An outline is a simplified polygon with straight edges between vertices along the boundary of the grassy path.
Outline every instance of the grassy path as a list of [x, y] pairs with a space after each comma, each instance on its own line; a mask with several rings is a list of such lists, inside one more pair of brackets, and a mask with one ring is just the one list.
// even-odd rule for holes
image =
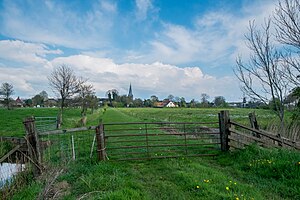
[[[143, 161], [121, 162], [105, 161], [107, 162], [96, 162], [88, 160], [84, 162], [75, 162], [65, 167], [65, 173], [60, 176], [57, 181], [55, 187], [64, 184], [66, 186], [56, 191], [61, 194], [61, 199], [143, 199], [147, 200], [158, 199], [237, 199], [279, 199], [300, 199], [300, 156], [299, 152], [292, 152], [272, 150], [264, 150], [256, 147], [252, 147], [246, 150], [234, 153], [225, 153], [216, 158], [188, 158]], [[100, 112], [103, 122], [141, 121], [141, 118], [121, 109], [109, 109], [104, 113]], [[14, 199], [34, 199], [41, 190], [43, 186], [43, 180], [33, 182], [15, 194]], [[149, 115], [149, 118], [154, 117]]]

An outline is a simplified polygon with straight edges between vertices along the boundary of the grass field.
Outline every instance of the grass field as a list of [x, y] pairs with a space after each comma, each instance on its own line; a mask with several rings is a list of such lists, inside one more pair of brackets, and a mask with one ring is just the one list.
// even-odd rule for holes
[[[0, 136], [18, 136], [23, 137], [25, 134], [23, 123], [24, 119], [31, 116], [38, 117], [57, 117], [58, 113], [58, 108], [17, 108], [19, 109], [8, 110], [4, 109], [0, 109]], [[61, 128], [69, 128], [76, 127], [80, 118], [80, 109], [70, 109], [66, 108], [64, 112], [64, 122]], [[98, 123], [100, 110], [96, 110], [93, 114], [88, 114], [87, 126]]]
[[[215, 158], [189, 158], [117, 162], [110, 161], [98, 162], [94, 159], [89, 159], [74, 161], [64, 166], [56, 166], [56, 168], [63, 168], [64, 172], [59, 176], [52, 189], [57, 198], [65, 199], [173, 199], [252, 199], [300, 199], [300, 152], [271, 149], [264, 149], [252, 146], [245, 150], [228, 153], [221, 153]], [[104, 114], [103, 110], [98, 111], [92, 123], [97, 124], [100, 118], [106, 123], [111, 122], [162, 121], [204, 121], [217, 120], [218, 109], [108, 109]], [[42, 177], [35, 181], [29, 181], [27, 185], [14, 194], [13, 199], [35, 199], [45, 186], [46, 179], [51, 179], [52, 174]], [[244, 124], [248, 123], [248, 112], [252, 110], [242, 109], [231, 109], [230, 113], [234, 120]], [[275, 120], [275, 115], [266, 110], [256, 110], [259, 122], [267, 125], [268, 121]], [[76, 111], [69, 110], [69, 122], [76, 121]]]

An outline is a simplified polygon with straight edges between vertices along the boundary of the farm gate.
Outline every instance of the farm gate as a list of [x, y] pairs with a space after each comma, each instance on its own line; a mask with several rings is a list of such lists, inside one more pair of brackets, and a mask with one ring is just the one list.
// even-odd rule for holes
[[[102, 123], [97, 126], [83, 127], [61, 130], [54, 130], [44, 131], [37, 128], [36, 118], [29, 119], [24, 123], [27, 131], [27, 136], [28, 140], [34, 148], [35, 162], [41, 163], [49, 160], [57, 162], [66, 162], [74, 160], [98, 157], [98, 160], [135, 160], [163, 158], [188, 157], [205, 156], [216, 156], [220, 150], [224, 150], [227, 145], [223, 135], [225, 133], [220, 127], [222, 115], [219, 116], [220, 120], [212, 122], [147, 122], [113, 123]], [[50, 119], [50, 122], [53, 126], [55, 120]]]
[[99, 150], [100, 159], [123, 160], [136, 160], [149, 159], [168, 158], [185, 157], [208, 156], [214, 156], [221, 148], [220, 134], [219, 127], [219, 122], [210, 122], [206, 123], [194, 122], [146, 122], [142, 123], [108, 123], [100, 125], [98, 132], [98, 142], [102, 134], [104, 141]]

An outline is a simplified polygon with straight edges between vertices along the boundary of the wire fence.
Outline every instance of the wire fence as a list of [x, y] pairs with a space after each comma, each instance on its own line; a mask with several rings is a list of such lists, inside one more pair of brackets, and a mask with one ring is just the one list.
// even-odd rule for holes
[[56, 132], [58, 133], [48, 132], [40, 133], [39, 136], [42, 148], [43, 154], [43, 158], [44, 162], [61, 163], [65, 163], [74, 160], [96, 159], [96, 140], [95, 129], [80, 129], [70, 130], [61, 130]]
[[35, 126], [37, 131], [39, 132], [43, 132], [47, 131], [54, 130], [58, 129], [59, 125], [59, 122], [57, 117], [34, 117], [35, 121]]

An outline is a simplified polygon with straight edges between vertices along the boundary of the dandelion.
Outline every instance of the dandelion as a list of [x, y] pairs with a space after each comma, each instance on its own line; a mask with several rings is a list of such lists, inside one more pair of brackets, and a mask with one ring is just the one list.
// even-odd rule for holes
[[226, 186], [226, 190], [229, 190], [229, 188], [230, 187]]
[[298, 162], [298, 165], [300, 165], [300, 162]]
[[201, 187], [198, 185], [195, 187], [198, 189]]
[[231, 179], [229, 182], [232, 183]]
[[235, 185], [238, 183], [234, 182], [234, 186]]
[[236, 200], [239, 200], [238, 196], [237, 198], [236, 196]]

